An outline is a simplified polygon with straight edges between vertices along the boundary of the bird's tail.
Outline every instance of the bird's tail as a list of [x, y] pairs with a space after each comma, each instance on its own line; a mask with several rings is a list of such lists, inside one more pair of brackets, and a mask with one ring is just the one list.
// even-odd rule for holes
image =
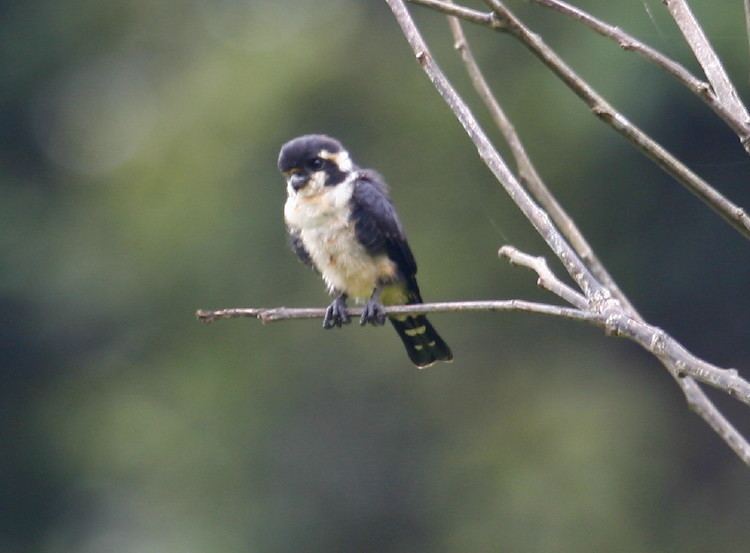
[[389, 317], [390, 321], [401, 339], [412, 362], [419, 368], [425, 368], [439, 361], [452, 361], [453, 357], [451, 350], [424, 315], [409, 316], [402, 315]]

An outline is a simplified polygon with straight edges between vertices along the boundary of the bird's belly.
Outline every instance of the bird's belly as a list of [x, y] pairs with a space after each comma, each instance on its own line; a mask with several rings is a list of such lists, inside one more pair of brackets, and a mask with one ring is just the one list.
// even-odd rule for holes
[[353, 225], [344, 224], [326, 228], [306, 229], [301, 230], [301, 238], [315, 265], [322, 275], [330, 291], [344, 292], [355, 299], [369, 298], [378, 283], [393, 280], [396, 274], [395, 264], [384, 254], [374, 255], [369, 254], [356, 238]]

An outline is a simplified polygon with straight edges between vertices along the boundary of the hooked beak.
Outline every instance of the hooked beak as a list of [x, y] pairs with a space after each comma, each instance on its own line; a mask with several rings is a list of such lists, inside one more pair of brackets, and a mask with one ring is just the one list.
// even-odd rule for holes
[[308, 181], [308, 176], [302, 173], [294, 173], [288, 178], [288, 182], [291, 187], [296, 191], [298, 191], [306, 185]]

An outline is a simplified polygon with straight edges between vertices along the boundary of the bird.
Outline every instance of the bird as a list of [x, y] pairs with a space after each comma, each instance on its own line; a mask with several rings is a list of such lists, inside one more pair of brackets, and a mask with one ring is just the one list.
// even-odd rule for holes
[[291, 247], [302, 262], [316, 270], [322, 277], [333, 300], [325, 311], [323, 327], [329, 329], [351, 323], [346, 304], [349, 298], [365, 303], [359, 324], [384, 325], [387, 317], [398, 334], [411, 361], [420, 369], [441, 361], [453, 361], [452, 351], [424, 315], [386, 315], [384, 306], [423, 303], [416, 277], [417, 265], [383, 177], [375, 171], [358, 167], [340, 141], [324, 134], [309, 134], [294, 138], [283, 145], [278, 158], [278, 167], [286, 182], [287, 199], [284, 205], [284, 216]]

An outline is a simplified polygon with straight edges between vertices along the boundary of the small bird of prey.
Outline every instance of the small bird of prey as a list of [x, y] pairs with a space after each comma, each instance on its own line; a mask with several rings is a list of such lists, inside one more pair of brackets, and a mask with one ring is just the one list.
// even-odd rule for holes
[[[323, 325], [327, 329], [351, 322], [345, 306], [348, 298], [366, 302], [359, 324], [384, 325], [386, 317], [383, 306], [423, 303], [416, 278], [417, 265], [383, 179], [376, 171], [358, 168], [339, 141], [325, 135], [314, 134], [297, 137], [282, 146], [277, 166], [286, 180], [288, 197], [284, 207], [284, 215], [293, 249], [300, 259], [320, 273], [334, 299], [327, 309]], [[424, 315], [389, 315], [388, 318], [400, 337], [412, 362], [419, 368], [427, 367], [438, 361], [451, 361], [453, 357], [450, 349]]]

